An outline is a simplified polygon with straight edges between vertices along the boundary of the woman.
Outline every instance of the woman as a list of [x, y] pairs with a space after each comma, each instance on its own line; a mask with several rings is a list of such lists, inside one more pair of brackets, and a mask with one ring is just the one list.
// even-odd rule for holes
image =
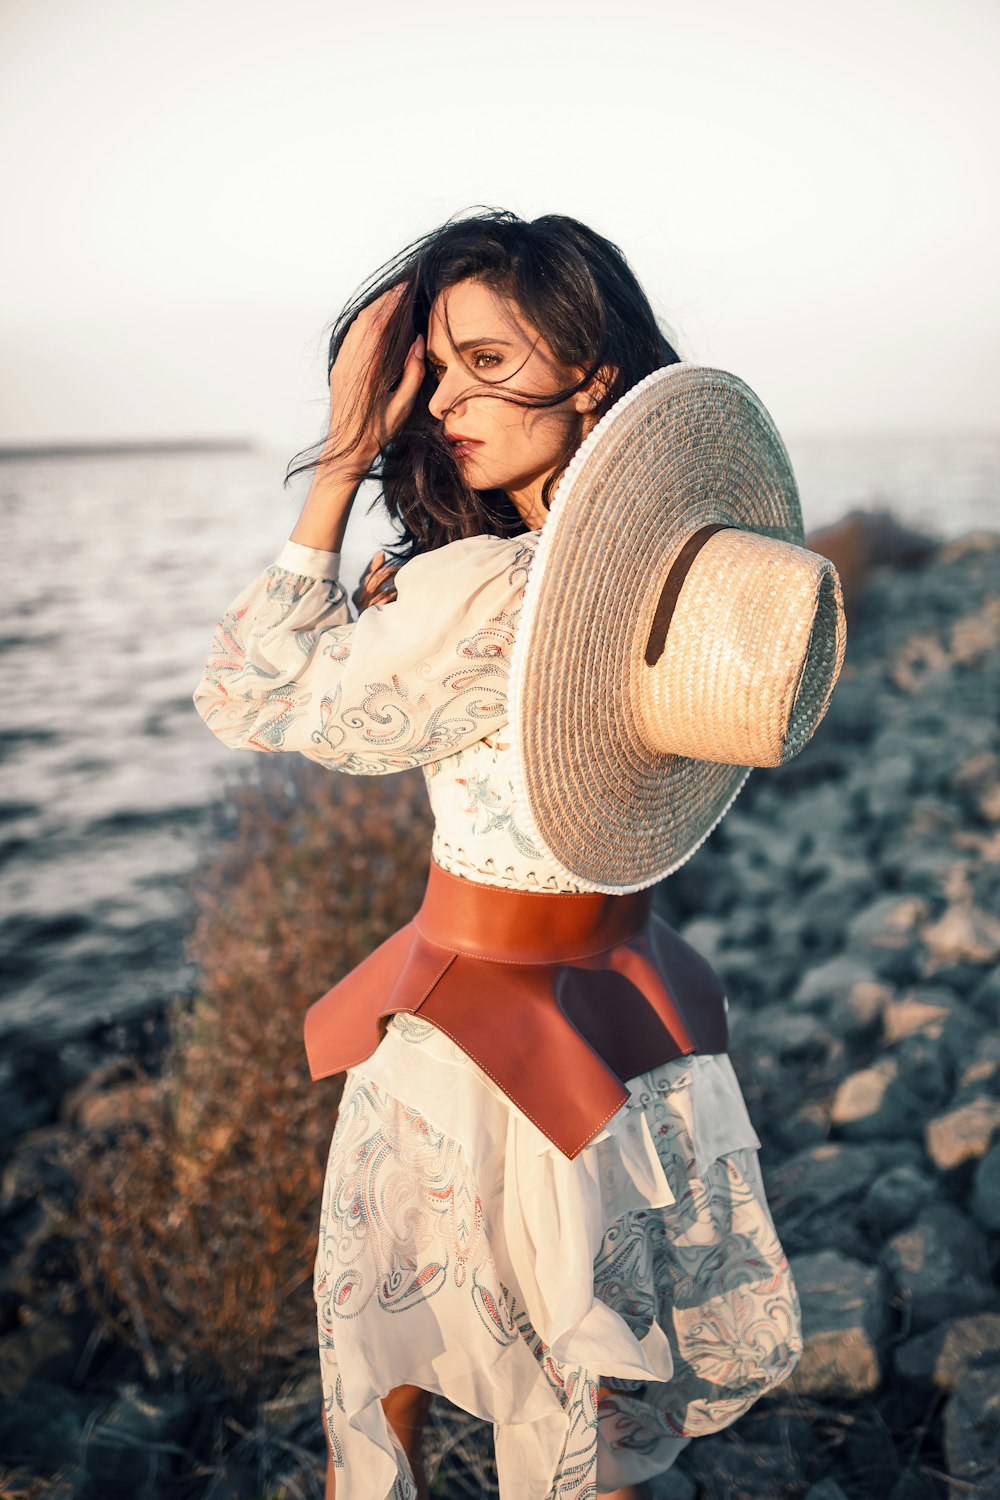
[[[432, 1392], [494, 1423], [501, 1493], [513, 1497], [649, 1496], [647, 1478], [668, 1468], [691, 1437], [725, 1428], [791, 1371], [802, 1349], [797, 1294], [763, 1194], [755, 1134], [723, 1045], [632, 1072], [626, 1104], [581, 1149], [561, 1150], [516, 1102], [518, 1085], [503, 1085], [441, 1026], [403, 1010], [348, 1075], [330, 1150], [315, 1278], [330, 1464], [326, 1494], [348, 1500], [427, 1496], [419, 1439]], [[581, 223], [555, 214], [530, 222], [492, 210], [447, 223], [393, 261], [343, 314], [330, 345], [330, 429], [301, 515], [278, 561], [236, 599], [221, 623], [195, 703], [212, 731], [235, 748], [298, 751], [334, 769], [366, 775], [423, 767], [435, 817], [431, 870], [439, 889], [450, 879], [500, 905], [526, 891], [554, 915], [595, 889], [549, 858], [517, 820], [507, 738], [509, 665], [522, 597], [557, 481], [596, 423], [635, 383], [678, 360], [620, 250]], [[403, 531], [390, 559], [376, 554], [350, 609], [337, 571], [347, 520], [361, 478], [378, 473], [388, 513]], [[489, 1014], [490, 994], [468, 993], [468, 1010]]]

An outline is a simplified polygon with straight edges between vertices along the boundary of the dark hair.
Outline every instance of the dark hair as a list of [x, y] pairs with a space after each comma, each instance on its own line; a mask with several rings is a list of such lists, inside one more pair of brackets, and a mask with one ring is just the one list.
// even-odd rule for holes
[[[532, 406], [556, 405], [578, 391], [605, 365], [613, 374], [593, 412], [598, 418], [647, 373], [679, 360], [620, 248], [574, 218], [551, 214], [529, 222], [506, 210], [485, 209], [454, 217], [403, 250], [368, 279], [335, 320], [329, 343], [328, 376], [350, 327], [360, 312], [392, 287], [403, 283], [404, 291], [388, 320], [367, 386], [367, 399], [356, 404], [356, 436], [325, 461], [348, 456], [398, 383], [408, 349], [417, 333], [427, 334], [431, 306], [442, 290], [464, 280], [476, 279], [514, 302], [565, 366], [585, 367], [580, 380], [547, 396], [518, 392], [510, 383], [486, 393], [481, 373], [472, 371], [476, 394]], [[386, 553], [393, 566], [459, 538], [484, 533], [510, 537], [528, 530], [514, 504], [503, 490], [472, 490], [465, 482], [440, 428], [427, 409], [436, 382], [430, 370], [409, 416], [363, 477], [380, 480], [385, 509], [404, 534]], [[572, 426], [556, 469], [543, 484], [542, 501], [548, 507], [553, 489], [583, 437], [583, 413]], [[288, 471], [285, 482], [325, 460], [300, 454]]]

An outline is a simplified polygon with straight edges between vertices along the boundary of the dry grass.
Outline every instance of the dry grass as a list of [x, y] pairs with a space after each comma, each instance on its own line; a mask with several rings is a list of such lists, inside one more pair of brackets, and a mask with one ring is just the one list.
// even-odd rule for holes
[[153, 1378], [171, 1367], [223, 1378], [235, 1392], [272, 1382], [314, 1350], [311, 1274], [324, 1165], [343, 1079], [310, 1082], [301, 1039], [306, 1006], [416, 911], [426, 878], [431, 821], [420, 773], [375, 780], [335, 775], [288, 756], [264, 764], [258, 783], [232, 794], [233, 828], [197, 881], [198, 916], [191, 947], [201, 975], [200, 994], [177, 1018], [161, 1083], [144, 1119], [121, 1129], [112, 1144], [93, 1138], [76, 1155], [81, 1191], [75, 1208], [84, 1278], [104, 1324], [136, 1348]]
[[35, 1476], [19, 1469], [13, 1470], [0, 1466], [0, 1500], [40, 1500], [44, 1496], [53, 1500], [60, 1496], [70, 1496], [73, 1488], [72, 1481], [58, 1476], [44, 1477]]

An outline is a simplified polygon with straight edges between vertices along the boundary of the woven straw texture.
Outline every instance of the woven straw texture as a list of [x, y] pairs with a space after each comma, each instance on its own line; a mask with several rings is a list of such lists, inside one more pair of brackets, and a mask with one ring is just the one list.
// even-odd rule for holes
[[[685, 580], [660, 660], [641, 673], [640, 704], [645, 740], [656, 750], [731, 765], [776, 766], [791, 758], [804, 745], [824, 714], [842, 661], [845, 642], [840, 581], [830, 561], [804, 548], [743, 530], [723, 530], [704, 544]], [[707, 626], [716, 633], [712, 650], [706, 649]]]
[[[700, 682], [723, 680], [718, 661], [704, 661], [686, 704], [660, 703], [661, 724], [650, 725], [650, 703], [656, 696], [643, 655], [664, 580], [685, 539], [705, 524], [736, 527], [801, 548], [803, 529], [797, 489], [786, 449], [766, 409], [746, 384], [730, 372], [681, 363], [654, 372], [631, 389], [598, 423], [577, 451], [557, 489], [528, 580], [512, 660], [511, 711], [517, 816], [569, 877], [592, 889], [616, 894], [640, 889], [673, 872], [693, 854], [732, 804], [754, 763], [775, 764], [799, 750], [822, 716], [843, 652], [842, 605], [835, 571], [789, 568], [787, 578], [813, 594], [818, 627], [790, 703], [779, 708], [749, 703], [739, 743], [759, 741], [762, 755], [737, 766], [664, 751], [674, 713], [691, 749], [697, 742]], [[704, 626], [715, 626], [712, 581], [715, 562], [733, 554], [722, 531], [705, 544], [684, 584], [666, 650], [692, 650], [691, 623], [702, 606]], [[840, 609], [835, 645], [830, 647], [831, 612]], [[725, 594], [738, 610], [740, 589], [731, 582]], [[789, 721], [787, 735], [774, 735], [780, 712]]]

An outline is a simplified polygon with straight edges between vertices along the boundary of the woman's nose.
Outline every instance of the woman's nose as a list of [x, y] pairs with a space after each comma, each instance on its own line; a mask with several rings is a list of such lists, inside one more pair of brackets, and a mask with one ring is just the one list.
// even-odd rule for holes
[[460, 384], [447, 372], [437, 384], [428, 403], [428, 409], [432, 417], [438, 420], [442, 420], [456, 402], [459, 395]]

